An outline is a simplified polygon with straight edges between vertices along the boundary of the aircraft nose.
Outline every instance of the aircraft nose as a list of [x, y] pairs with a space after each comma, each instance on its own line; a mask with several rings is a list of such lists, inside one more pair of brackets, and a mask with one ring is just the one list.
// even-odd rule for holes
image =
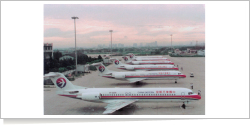
[[186, 75], [183, 75], [184, 78], [186, 78]]
[[179, 68], [176, 68], [176, 70], [179, 70]]

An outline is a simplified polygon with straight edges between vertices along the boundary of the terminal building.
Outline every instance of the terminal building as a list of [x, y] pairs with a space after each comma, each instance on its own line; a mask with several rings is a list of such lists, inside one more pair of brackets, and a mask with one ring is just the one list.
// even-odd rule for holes
[[49, 59], [51, 55], [52, 59], [53, 57], [53, 43], [44, 43], [44, 57], [45, 59]]

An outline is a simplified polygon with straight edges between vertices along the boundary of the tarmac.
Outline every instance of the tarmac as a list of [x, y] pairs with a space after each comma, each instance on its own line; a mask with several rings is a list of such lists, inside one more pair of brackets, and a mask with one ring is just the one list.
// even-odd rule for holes
[[[177, 80], [176, 84], [174, 80], [146, 80], [139, 84], [131, 83], [124, 81], [106, 78], [98, 76], [99, 71], [91, 71], [91, 73], [87, 73], [83, 76], [78, 78], [74, 81], [71, 81], [73, 84], [90, 88], [113, 88], [117, 87], [122, 88], [161, 88], [174, 87], [191, 88], [190, 83], [193, 83], [193, 91], [197, 94], [199, 89], [201, 92], [201, 100], [192, 102], [186, 105], [186, 109], [180, 109], [181, 103], [137, 103], [131, 104], [111, 114], [112, 115], [205, 115], [205, 57], [171, 57], [167, 55], [163, 57], [166, 57], [176, 64], [174, 65], [179, 67], [179, 71], [186, 75], [187, 77], [183, 79]], [[56, 93], [56, 88], [44, 88], [44, 115], [101, 115], [105, 111], [104, 107], [108, 104], [103, 103], [99, 103], [89, 102], [77, 99], [59, 96]], [[126, 70], [119, 69], [115, 68], [113, 64], [107, 66], [108, 69], [116, 71], [122, 71], [126, 72]], [[124, 62], [120, 55], [112, 57], [120, 59]], [[193, 72], [194, 77], [190, 77], [190, 72]], [[182, 72], [181, 67], [184, 67]]]

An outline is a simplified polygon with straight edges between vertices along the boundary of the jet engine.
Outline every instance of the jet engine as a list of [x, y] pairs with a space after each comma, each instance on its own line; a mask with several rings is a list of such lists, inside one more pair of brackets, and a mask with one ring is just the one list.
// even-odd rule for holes
[[119, 79], [121, 79], [125, 78], [125, 74], [116, 73], [112, 73], [112, 77]]
[[83, 93], [79, 95], [76, 96], [84, 100], [99, 100], [100, 96], [100, 93]]
[[139, 62], [135, 61], [137, 62], [133, 61], [132, 64], [137, 65], [139, 65]]
[[129, 66], [125, 68], [128, 70], [134, 70], [134, 67], [133, 66]]

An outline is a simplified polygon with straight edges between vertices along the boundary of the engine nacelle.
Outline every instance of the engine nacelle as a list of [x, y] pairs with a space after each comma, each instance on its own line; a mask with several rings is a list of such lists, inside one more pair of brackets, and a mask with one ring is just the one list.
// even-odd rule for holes
[[81, 96], [82, 99], [85, 100], [99, 100], [100, 98], [100, 93], [82, 93]]
[[139, 62], [135, 61], [133, 61], [132, 64], [135, 65], [139, 65]]
[[112, 73], [112, 77], [119, 79], [121, 79], [125, 78], [125, 74], [116, 73]]
[[127, 66], [126, 69], [129, 70], [134, 70], [134, 66]]

